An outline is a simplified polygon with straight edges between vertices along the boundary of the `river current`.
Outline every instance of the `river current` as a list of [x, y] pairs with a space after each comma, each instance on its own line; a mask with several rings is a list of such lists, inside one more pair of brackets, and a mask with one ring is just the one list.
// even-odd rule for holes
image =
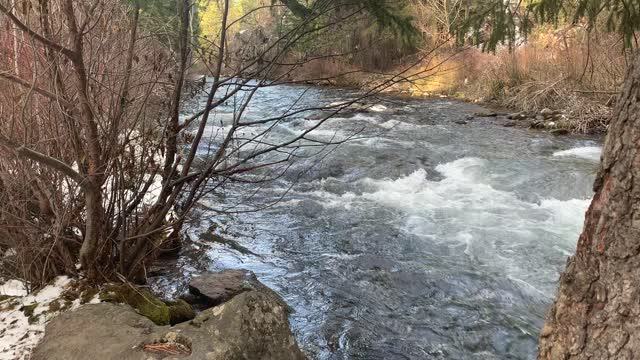
[[[309, 137], [327, 141], [357, 136], [340, 146], [332, 146], [311, 157], [300, 156], [278, 179], [259, 185], [230, 183], [204, 200], [203, 209], [188, 231], [191, 241], [172, 274], [154, 282], [159, 288], [202, 271], [238, 268], [253, 270], [260, 280], [278, 292], [296, 310], [289, 318], [299, 343], [312, 359], [535, 359], [538, 333], [555, 290], [559, 273], [574, 249], [592, 193], [591, 188], [600, 155], [600, 139], [561, 137], [501, 125], [500, 119], [476, 119], [461, 122], [481, 107], [447, 99], [409, 100], [381, 97], [378, 104], [367, 111], [332, 118]], [[296, 86], [278, 86], [259, 90], [249, 108], [245, 119], [254, 120], [281, 114], [297, 107], [321, 105], [347, 100], [356, 94], [346, 90]], [[317, 124], [318, 113], [304, 112], [278, 124], [270, 135], [270, 141], [282, 141]], [[207, 145], [216, 144], [226, 130], [234, 105], [232, 100], [218, 110], [206, 133]], [[222, 244], [212, 244], [199, 238], [207, 230], [238, 243], [253, 254]], [[276, 203], [259, 212], [221, 213], [212, 209], [231, 210]], [[204, 106], [205, 93], [195, 98], [193, 108]], [[265, 128], [247, 129], [248, 136]], [[300, 154], [309, 155], [317, 151], [312, 147]]]

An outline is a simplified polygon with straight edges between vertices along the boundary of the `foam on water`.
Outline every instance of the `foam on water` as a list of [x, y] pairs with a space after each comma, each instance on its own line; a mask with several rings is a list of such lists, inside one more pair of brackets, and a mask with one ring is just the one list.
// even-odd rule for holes
[[599, 161], [601, 156], [602, 148], [595, 146], [587, 146], [585, 147], [581, 147], [555, 152], [552, 156], [559, 157], [577, 157], [595, 161]]
[[488, 167], [483, 159], [468, 157], [439, 165], [435, 169], [445, 177], [440, 180], [429, 180], [426, 170], [420, 169], [406, 176], [395, 179], [362, 179], [366, 191], [358, 195], [352, 192], [341, 195], [315, 191], [314, 196], [320, 196], [325, 207], [370, 208], [372, 202], [399, 212], [393, 224], [403, 231], [433, 243], [450, 248], [453, 253], [465, 254], [470, 260], [514, 280], [518, 284], [527, 284], [521, 289], [535, 297], [552, 296], [554, 285], [535, 288], [534, 284], [544, 283], [543, 279], [554, 278], [556, 269], [550, 268], [537, 273], [536, 265], [552, 252], [560, 257], [572, 251], [582, 226], [585, 211], [590, 203], [590, 199], [572, 199], [564, 201], [552, 198], [542, 199], [537, 203], [522, 200], [513, 192], [499, 190], [486, 183], [490, 174], [484, 173]]
[[381, 104], [377, 104], [370, 107], [369, 110], [375, 112], [384, 112], [388, 110], [389, 109], [385, 106]]

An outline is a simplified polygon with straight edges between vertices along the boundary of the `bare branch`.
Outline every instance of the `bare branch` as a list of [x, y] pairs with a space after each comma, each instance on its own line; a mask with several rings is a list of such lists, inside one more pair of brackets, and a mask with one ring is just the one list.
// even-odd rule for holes
[[0, 145], [15, 152], [18, 156], [32, 160], [56, 170], [66, 175], [72, 179], [82, 187], [88, 187], [89, 183], [86, 178], [76, 171], [70, 166], [59, 160], [29, 148], [24, 145], [20, 145], [15, 143], [6, 137], [0, 134]]
[[49, 39], [48, 39], [37, 33], [25, 24], [18, 19], [11, 11], [1, 4], [0, 5], [0, 11], [6, 14], [9, 18], [18, 28], [27, 33], [27, 34], [46, 46], [55, 50], [61, 53], [70, 58], [75, 58], [76, 54], [75, 52]]

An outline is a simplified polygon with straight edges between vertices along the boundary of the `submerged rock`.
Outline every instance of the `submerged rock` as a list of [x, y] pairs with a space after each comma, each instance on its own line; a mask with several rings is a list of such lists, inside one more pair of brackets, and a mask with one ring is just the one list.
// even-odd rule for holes
[[32, 354], [31, 360], [78, 360], [93, 359], [116, 360], [143, 360], [164, 358], [226, 360], [236, 359], [295, 360], [305, 358], [290, 330], [287, 316], [288, 311], [269, 294], [257, 291], [250, 291], [239, 294], [226, 303], [203, 311], [192, 321], [179, 324], [173, 327], [156, 325], [147, 318], [137, 313], [129, 306], [122, 304], [103, 303], [86, 305], [61, 315], [50, 322], [46, 328], [46, 335]]
[[476, 117], [496, 117], [499, 115], [495, 112], [485, 111], [475, 112], [474, 115]]

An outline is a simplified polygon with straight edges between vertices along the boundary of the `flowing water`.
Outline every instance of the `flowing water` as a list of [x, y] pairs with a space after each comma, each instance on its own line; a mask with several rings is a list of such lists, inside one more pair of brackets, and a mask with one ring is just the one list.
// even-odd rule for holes
[[[222, 214], [206, 210], [189, 230], [193, 242], [177, 264], [179, 277], [207, 270], [242, 268], [253, 270], [262, 281], [280, 293], [295, 310], [290, 319], [300, 345], [314, 359], [535, 359], [537, 338], [546, 308], [551, 302], [559, 272], [574, 249], [592, 193], [591, 187], [600, 153], [599, 139], [564, 137], [500, 126], [500, 120], [474, 119], [465, 124], [456, 124], [481, 107], [446, 99], [408, 100], [382, 98], [382, 103], [367, 112], [329, 120], [312, 137], [333, 141], [358, 133], [357, 138], [308, 159], [299, 158], [281, 178], [259, 186], [230, 183], [202, 203], [210, 209], [238, 209], [233, 204], [269, 204], [287, 193], [278, 204], [256, 213]], [[258, 91], [246, 117], [254, 120], [286, 112], [291, 106], [325, 105], [354, 95], [344, 90], [290, 86], [278, 86]], [[318, 115], [308, 111], [281, 123], [269, 139], [274, 140], [289, 138], [316, 124]], [[209, 143], [215, 143], [224, 131], [234, 106], [231, 102], [218, 111], [207, 132]], [[231, 247], [198, 240], [199, 234], [210, 229], [256, 253], [244, 254]], [[155, 285], [161, 287], [176, 279], [165, 277]], [[204, 94], [194, 101], [204, 104]]]

